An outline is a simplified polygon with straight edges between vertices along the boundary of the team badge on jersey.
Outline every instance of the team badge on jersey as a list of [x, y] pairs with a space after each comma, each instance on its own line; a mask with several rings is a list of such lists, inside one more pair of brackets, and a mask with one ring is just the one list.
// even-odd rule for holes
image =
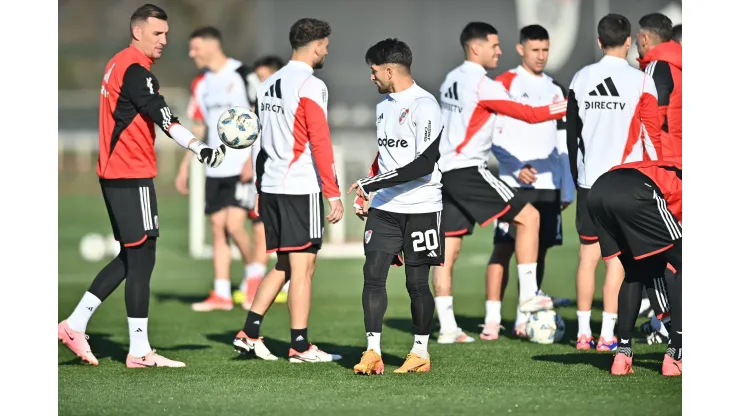
[[372, 234], [372, 230], [367, 230], [364, 235], [364, 238], [365, 244], [368, 244], [371, 238]]
[[402, 109], [399, 119], [399, 124], [403, 124], [409, 112], [409, 109]]

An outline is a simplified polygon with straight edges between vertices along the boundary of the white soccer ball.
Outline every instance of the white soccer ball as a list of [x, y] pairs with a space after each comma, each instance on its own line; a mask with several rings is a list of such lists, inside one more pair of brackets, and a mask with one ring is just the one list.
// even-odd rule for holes
[[222, 143], [231, 148], [238, 149], [243, 149], [249, 147], [256, 141], [259, 136], [261, 129], [257, 115], [251, 109], [244, 107], [233, 107], [226, 110], [219, 118], [217, 128], [218, 135]]
[[102, 235], [94, 233], [87, 234], [81, 239], [79, 249], [80, 249], [80, 253], [83, 259], [90, 262], [94, 262], [102, 260], [106, 255], [109, 244]]
[[541, 344], [550, 344], [558, 342], [563, 338], [565, 330], [565, 322], [559, 314], [553, 310], [531, 313], [526, 323], [526, 332], [530, 341]]

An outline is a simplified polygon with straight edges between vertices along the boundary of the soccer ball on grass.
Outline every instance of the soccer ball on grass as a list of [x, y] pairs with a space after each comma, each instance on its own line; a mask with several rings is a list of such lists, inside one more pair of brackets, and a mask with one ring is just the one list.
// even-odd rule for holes
[[530, 341], [541, 344], [550, 344], [559, 342], [563, 337], [565, 330], [565, 323], [561, 316], [553, 310], [549, 310], [532, 313], [527, 320], [526, 325], [526, 333]]
[[231, 107], [222, 113], [218, 121], [217, 128], [218, 135], [222, 143], [231, 148], [238, 149], [243, 149], [249, 147], [258, 139], [261, 129], [257, 115], [251, 109], [244, 107]]

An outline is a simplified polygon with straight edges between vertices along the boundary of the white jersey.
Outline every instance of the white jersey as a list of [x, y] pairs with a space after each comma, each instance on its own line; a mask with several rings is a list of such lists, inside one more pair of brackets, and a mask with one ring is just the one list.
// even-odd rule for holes
[[469, 61], [466, 61], [447, 75], [440, 89], [440, 99], [445, 129], [440, 146], [440, 167], [443, 172], [486, 164], [490, 154], [495, 114], [505, 115], [532, 123], [562, 118], [565, 114], [566, 105], [564, 101], [546, 106], [534, 108], [514, 101], [502, 83], [489, 78], [483, 66]]
[[[574, 185], [569, 170], [564, 120], [553, 120], [532, 124], [506, 116], [500, 115], [496, 118], [493, 133], [493, 152], [498, 162], [500, 178], [512, 188], [561, 189], [561, 201], [572, 202], [574, 198]], [[516, 101], [536, 107], [561, 102], [565, 99], [566, 92], [549, 76], [545, 74], [538, 76], [519, 66], [500, 75], [496, 78]], [[522, 184], [518, 179], [519, 173], [526, 164], [537, 170], [537, 180], [532, 184]]]
[[[276, 194], [305, 195], [323, 191], [328, 200], [339, 199], [341, 195], [338, 186], [335, 170], [333, 152], [327, 116], [328, 91], [325, 83], [313, 75], [313, 68], [304, 62], [292, 60], [282, 68], [268, 78], [260, 85], [257, 96], [257, 109], [262, 127], [261, 138], [252, 146], [254, 167], [261, 192]], [[258, 155], [261, 151], [264, 166], [257, 168]]]
[[443, 129], [440, 107], [434, 96], [414, 83], [411, 87], [401, 92], [388, 94], [376, 107], [376, 115], [378, 154], [371, 170], [371, 176], [358, 181], [366, 193], [375, 192], [370, 207], [397, 213], [424, 213], [442, 211], [441, 174], [437, 161], [439, 154], [440, 133]]
[[567, 121], [568, 148], [572, 173], [577, 172], [577, 183], [579, 187], [590, 188], [599, 177], [613, 167], [625, 163], [658, 158], [652, 138], [659, 140], [660, 128], [656, 86], [651, 76], [630, 66], [625, 59], [606, 55], [599, 62], [586, 66], [575, 74], [569, 89]]
[[[192, 95], [188, 110], [188, 114], [191, 119], [205, 123], [207, 131], [206, 141], [209, 147], [216, 147], [221, 144], [217, 131], [218, 120], [224, 111], [231, 107], [238, 106], [250, 108], [255, 100], [258, 81], [256, 74], [252, 73], [239, 61], [229, 58], [225, 66], [217, 72], [206, 71], [195, 78], [192, 84]], [[240, 175], [251, 154], [250, 149], [228, 149], [228, 155], [218, 167], [206, 167], [206, 177], [231, 177]]]

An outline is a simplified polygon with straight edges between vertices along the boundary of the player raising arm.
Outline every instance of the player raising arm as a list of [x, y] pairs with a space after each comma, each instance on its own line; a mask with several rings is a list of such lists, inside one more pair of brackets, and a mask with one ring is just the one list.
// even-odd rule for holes
[[132, 40], [131, 45], [114, 56], [106, 66], [101, 89], [99, 117], [99, 153], [97, 172], [114, 235], [121, 245], [120, 253], [97, 276], [71, 315], [58, 325], [58, 338], [83, 360], [94, 365], [99, 364], [89, 347], [85, 333], [89, 319], [104, 300], [126, 279], [125, 300], [129, 329], [130, 345], [126, 363], [127, 368], [160, 367], [185, 367], [184, 363], [164, 358], [151, 348], [148, 338], [148, 319], [151, 275], [155, 264], [156, 242], [159, 232], [157, 203], [153, 180], [157, 173], [156, 156], [154, 150], [155, 124], [180, 145], [191, 150], [199, 161], [211, 167], [218, 167], [224, 159], [225, 146], [221, 145], [214, 149], [195, 139], [192, 133], [180, 124], [159, 92], [159, 81], [149, 70], [155, 59], [159, 59], [166, 44], [168, 26], [166, 13], [157, 6], [146, 4], [135, 11], [130, 20]]
[[364, 236], [365, 263], [363, 268], [364, 280], [362, 299], [368, 348], [354, 369], [355, 373], [378, 374], [384, 371], [380, 345], [382, 323], [387, 307], [386, 279], [391, 265], [402, 266], [405, 260], [406, 287], [410, 296], [414, 338], [413, 346], [404, 363], [395, 373], [424, 372], [430, 371], [430, 358], [427, 348], [434, 312], [434, 300], [428, 283], [430, 267], [443, 263], [444, 243], [440, 236], [442, 202], [441, 197], [441, 173], [438, 166], [440, 136], [443, 129], [440, 108], [434, 96], [417, 85], [411, 75], [412, 54], [407, 44], [397, 39], [386, 39], [369, 48], [364, 59], [371, 69], [371, 80], [376, 84], [379, 93], [387, 95], [377, 106], [377, 136], [378, 152], [369, 177], [358, 180], [349, 190], [357, 192], [356, 213], [364, 217], [363, 205], [369, 194], [375, 192], [369, 211]]
[[473, 342], [473, 338], [465, 334], [457, 325], [453, 310], [452, 285], [453, 268], [462, 246], [463, 237], [472, 234], [475, 223], [485, 227], [497, 219], [515, 223], [518, 233], [515, 247], [520, 283], [520, 301], [525, 312], [552, 308], [551, 298], [537, 294], [536, 277], [540, 213], [530, 204], [518, 197], [512, 189], [489, 171], [487, 164], [491, 151], [493, 128], [497, 114], [532, 123], [561, 119], [565, 115], [566, 101], [539, 107], [533, 107], [514, 101], [503, 83], [493, 80], [487, 76], [487, 70], [496, 68], [501, 52], [497, 30], [486, 22], [471, 22], [465, 26], [460, 36], [460, 42], [465, 54], [465, 61], [449, 72], [440, 89], [440, 99], [445, 128], [440, 143], [440, 166], [443, 176], [443, 227], [445, 238], [445, 254], [444, 265], [434, 269], [435, 300], [440, 324], [439, 343]]
[[335, 173], [333, 151], [327, 117], [328, 90], [325, 84], [314, 75], [314, 70], [322, 68], [327, 55], [331, 28], [327, 22], [304, 17], [291, 26], [289, 37], [293, 53], [288, 64], [268, 78], [259, 86], [257, 108], [262, 128], [261, 138], [253, 145], [252, 159], [259, 195], [258, 201], [259, 215], [264, 221], [267, 252], [277, 252], [277, 264], [261, 281], [241, 332], [237, 333], [232, 345], [242, 353], [254, 353], [257, 357], [268, 360], [278, 359], [268, 349], [259, 335], [264, 316], [288, 278], [291, 280], [288, 298], [291, 343], [289, 362], [327, 362], [342, 358], [322, 351], [308, 341], [307, 327], [311, 303], [311, 286], [317, 255], [322, 243], [324, 226], [322, 192], [332, 208], [326, 219], [331, 223], [337, 223], [343, 217], [343, 207]]

